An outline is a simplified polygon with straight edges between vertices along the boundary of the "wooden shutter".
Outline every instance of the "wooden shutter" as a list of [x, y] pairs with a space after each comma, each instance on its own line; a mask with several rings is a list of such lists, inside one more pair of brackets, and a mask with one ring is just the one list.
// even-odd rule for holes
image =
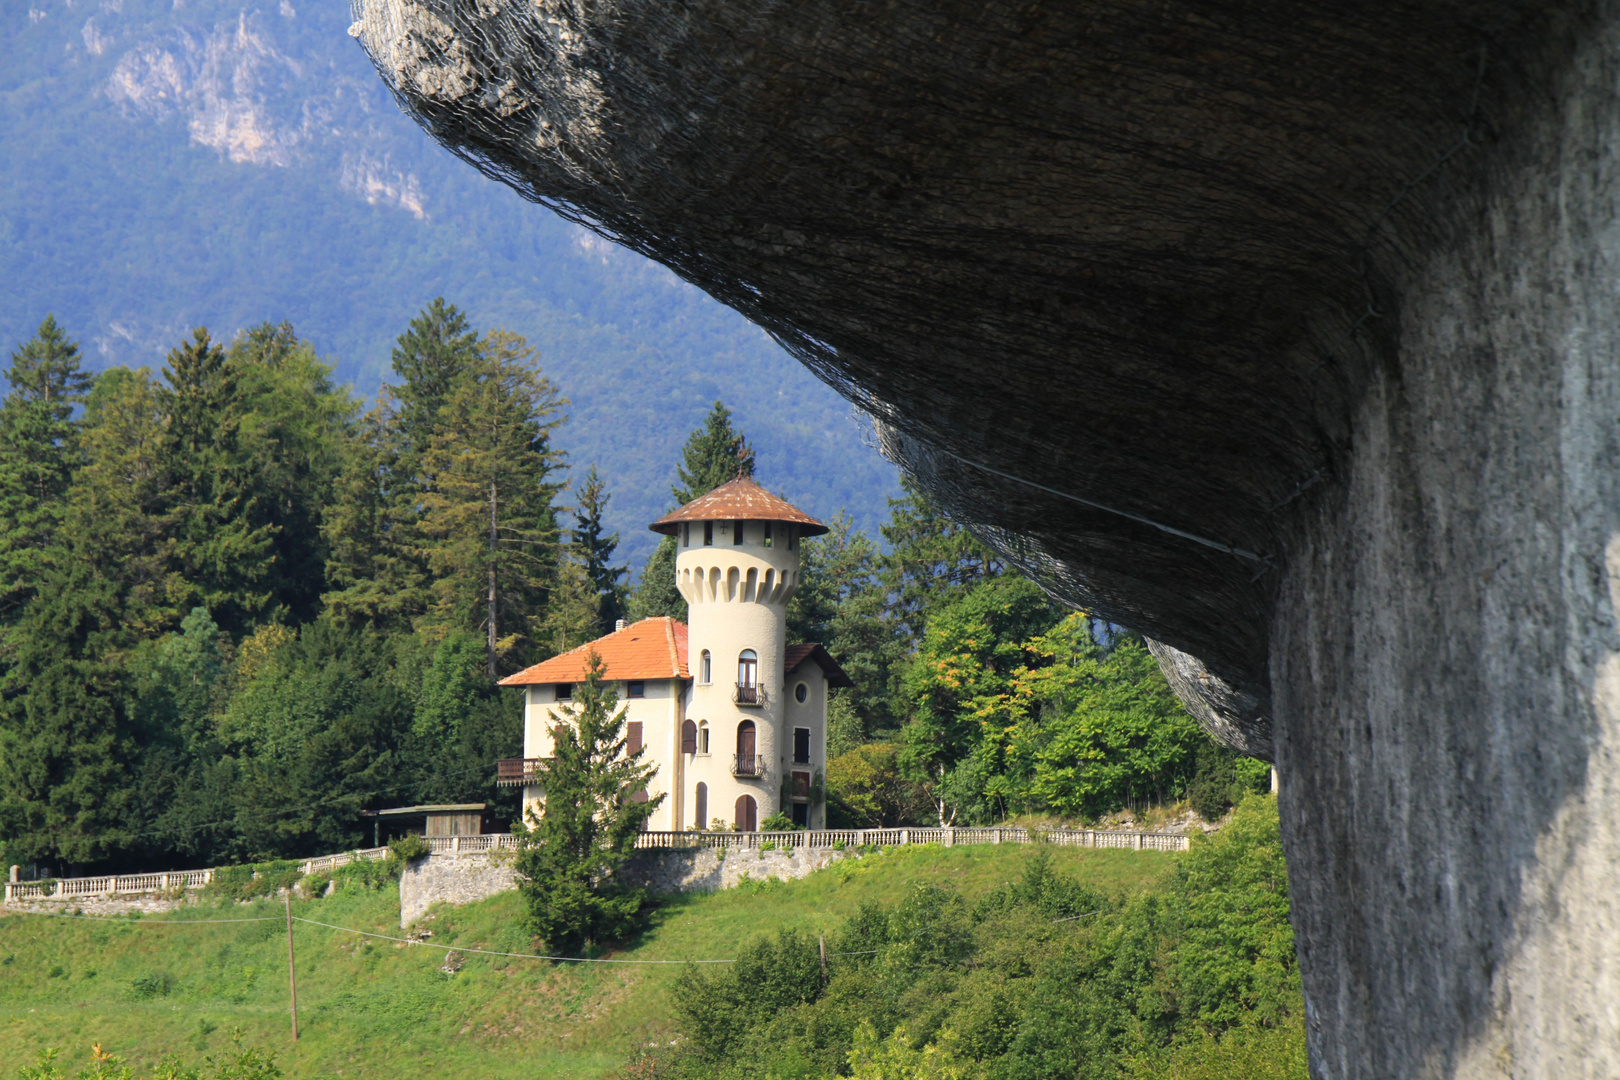
[[810, 794], [811, 773], [796, 770], [792, 775], [793, 784], [792, 793], [794, 798], [808, 799]]
[[627, 744], [626, 753], [632, 755], [641, 750], [643, 743], [643, 723], [639, 721], [628, 721], [626, 725], [627, 733]]
[[751, 795], [742, 795], [737, 798], [735, 805], [735, 826], [738, 831], [745, 832], [752, 832], [757, 831], [757, 804]]
[[756, 752], [756, 730], [753, 721], [744, 721], [739, 725], [737, 741], [737, 752], [739, 759], [750, 759], [754, 757]]
[[700, 831], [709, 829], [708, 812], [708, 791], [706, 783], [700, 782], [695, 787], [695, 825]]
[[689, 755], [697, 753], [698, 746], [697, 724], [689, 719], [682, 724], [682, 752]]

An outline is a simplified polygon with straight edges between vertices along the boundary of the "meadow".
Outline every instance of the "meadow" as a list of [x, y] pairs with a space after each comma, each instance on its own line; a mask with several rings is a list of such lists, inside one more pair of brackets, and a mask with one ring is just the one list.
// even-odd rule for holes
[[[674, 1033], [670, 992], [688, 960], [727, 960], [760, 935], [792, 928], [816, 935], [836, 929], [869, 901], [891, 906], [921, 883], [952, 886], [969, 901], [1020, 878], [1034, 852], [1023, 846], [923, 847], [894, 850], [839, 864], [798, 882], [778, 882], [665, 900], [638, 939], [602, 958], [620, 963], [566, 963], [479, 955], [462, 949], [533, 953], [516, 893], [461, 907], [436, 909], [416, 925], [433, 945], [402, 943], [296, 922], [300, 1040], [293, 1044], [289, 1023], [286, 926], [281, 900], [199, 905], [157, 918], [68, 918], [12, 913], [0, 918], [0, 1054], [8, 1077], [48, 1047], [62, 1048], [60, 1064], [76, 1071], [97, 1043], [125, 1057], [140, 1075], [172, 1052], [194, 1062], [229, 1049], [235, 1037], [274, 1052], [287, 1078], [537, 1077], [567, 1080], [612, 1076], [639, 1050], [667, 1045]], [[1167, 882], [1178, 856], [1159, 853], [1054, 849], [1053, 867], [1104, 893], [1138, 895]], [[391, 884], [372, 891], [352, 886], [325, 899], [293, 902], [294, 916], [400, 938], [397, 892]]]

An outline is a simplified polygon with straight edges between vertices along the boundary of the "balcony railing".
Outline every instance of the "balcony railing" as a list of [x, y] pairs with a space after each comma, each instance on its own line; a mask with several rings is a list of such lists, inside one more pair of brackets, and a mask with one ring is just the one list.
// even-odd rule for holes
[[502, 759], [497, 762], [496, 786], [519, 786], [536, 782], [539, 764], [546, 759], [540, 758], [518, 758], [516, 759]]
[[732, 772], [737, 777], [763, 777], [767, 771], [766, 760], [762, 755], [755, 754], [747, 755], [738, 754], [733, 756]]
[[764, 687], [756, 685], [749, 685], [737, 684], [732, 700], [737, 704], [751, 706], [764, 706], [767, 702], [767, 695]]

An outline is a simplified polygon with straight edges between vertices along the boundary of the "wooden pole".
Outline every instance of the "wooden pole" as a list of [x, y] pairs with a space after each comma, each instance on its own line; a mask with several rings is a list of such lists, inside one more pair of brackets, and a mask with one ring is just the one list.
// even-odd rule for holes
[[290, 908], [290, 892], [284, 897], [286, 909], [288, 950], [289, 954], [289, 981], [292, 1036], [294, 1043], [298, 1041], [299, 1036], [296, 995], [296, 981], [294, 957], [293, 934], [292, 918]]

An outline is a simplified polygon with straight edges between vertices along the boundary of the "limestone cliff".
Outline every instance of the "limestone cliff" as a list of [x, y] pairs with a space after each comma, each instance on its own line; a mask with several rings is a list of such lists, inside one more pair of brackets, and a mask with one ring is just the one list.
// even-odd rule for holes
[[760, 323], [812, 368], [880, 418], [889, 451], [1056, 595], [1155, 636], [1166, 670], [1213, 731], [1278, 762], [1314, 1069], [1322, 1078], [1620, 1076], [1620, 665], [1610, 582], [1620, 570], [1620, 344], [1613, 331], [1620, 288], [1620, 14], [1612, 4], [1387, 2], [1316, 9], [1278, 0], [871, 3], [694, 0], [357, 0], [354, 30], [402, 102], [436, 137], [493, 177], [659, 260]]

